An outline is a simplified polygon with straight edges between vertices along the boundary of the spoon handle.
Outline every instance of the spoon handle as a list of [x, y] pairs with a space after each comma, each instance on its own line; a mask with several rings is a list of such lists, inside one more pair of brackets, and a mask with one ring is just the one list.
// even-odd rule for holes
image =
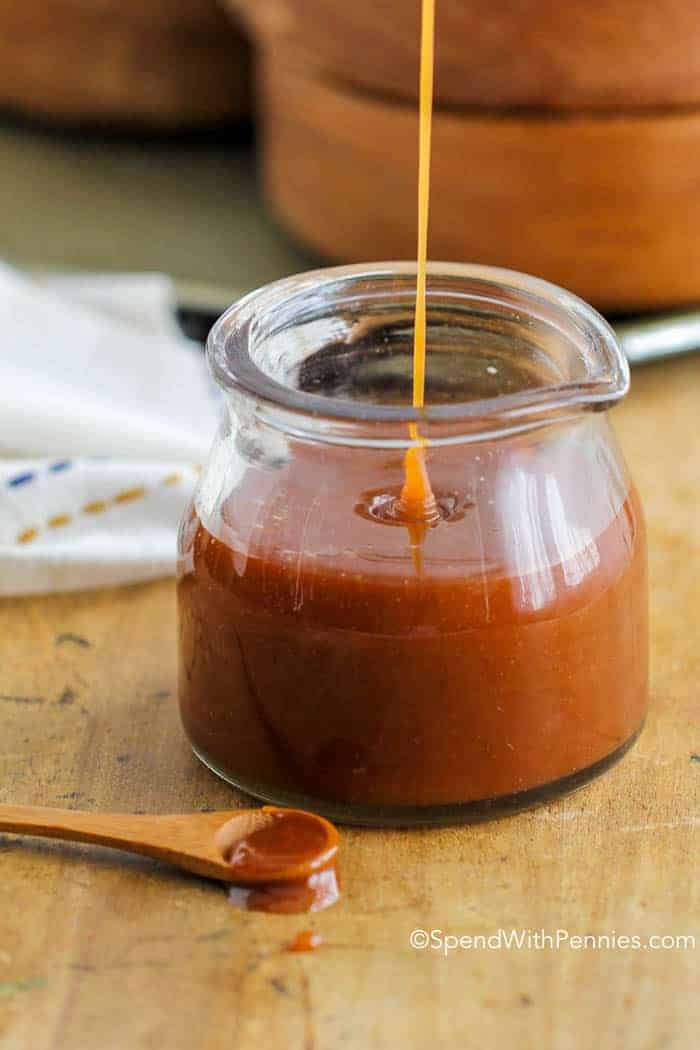
[[[133, 844], [136, 829], [134, 825], [139, 816], [130, 815], [95, 813], [42, 807], [2, 805], [0, 809], [0, 831], [10, 832], [120, 847]], [[137, 838], [143, 837], [144, 831], [142, 825], [138, 830]]]
[[172, 816], [108, 813], [66, 810], [44, 807], [0, 805], [0, 831], [94, 844], [115, 848], [161, 860], [206, 877], [221, 878], [226, 867], [208, 845], [208, 840], [213, 838], [216, 816], [211, 813], [206, 816], [215, 818], [210, 832], [188, 850], [185, 840], [187, 830], [192, 824], [191, 816]]

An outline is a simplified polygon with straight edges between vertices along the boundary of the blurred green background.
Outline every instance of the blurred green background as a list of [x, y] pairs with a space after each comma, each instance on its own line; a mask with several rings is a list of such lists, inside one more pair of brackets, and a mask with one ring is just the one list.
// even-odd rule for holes
[[294, 246], [266, 215], [256, 180], [255, 150], [247, 127], [211, 131], [184, 138], [114, 138], [59, 131], [8, 121], [0, 125], [0, 257], [21, 266], [116, 271], [156, 270], [226, 290], [246, 289], [314, 264], [314, 260]]

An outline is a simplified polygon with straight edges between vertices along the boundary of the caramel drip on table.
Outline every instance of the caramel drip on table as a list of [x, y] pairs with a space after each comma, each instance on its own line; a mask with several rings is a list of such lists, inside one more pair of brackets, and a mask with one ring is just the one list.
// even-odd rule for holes
[[294, 953], [309, 952], [318, 949], [323, 943], [323, 938], [318, 934], [310, 930], [302, 930], [296, 934], [292, 941], [287, 946], [287, 951]]
[[[428, 235], [434, 60], [435, 0], [422, 0], [420, 80], [417, 277], [414, 329], [413, 370], [413, 394], [412, 403], [415, 408], [424, 408], [427, 329], [427, 313], [426, 300]], [[425, 464], [425, 440], [420, 435], [417, 424], [413, 423], [409, 426], [411, 439], [417, 444], [408, 449], [405, 458], [405, 479], [400, 498], [401, 510], [406, 519], [416, 572], [422, 571], [422, 544], [430, 521], [438, 511]]]

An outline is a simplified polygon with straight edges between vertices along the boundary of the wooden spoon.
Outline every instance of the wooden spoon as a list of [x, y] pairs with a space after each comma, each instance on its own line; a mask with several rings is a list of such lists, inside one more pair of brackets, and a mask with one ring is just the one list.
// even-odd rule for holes
[[[306, 877], [331, 865], [338, 848], [338, 832], [334, 826], [316, 814], [270, 806], [255, 809], [171, 815], [144, 815], [77, 811], [38, 807], [2, 805], [0, 809], [0, 831], [103, 845], [162, 860], [194, 874], [233, 883], [252, 884], [286, 882]], [[271, 863], [279, 854], [273, 849], [267, 863], [257, 871], [251, 862], [249, 853], [236, 860], [236, 847], [253, 834], [283, 822], [283, 818], [292, 818], [296, 824], [288, 829], [294, 839], [295, 831], [302, 832], [304, 840], [299, 849], [289, 850], [289, 842], [282, 844], [277, 865]]]

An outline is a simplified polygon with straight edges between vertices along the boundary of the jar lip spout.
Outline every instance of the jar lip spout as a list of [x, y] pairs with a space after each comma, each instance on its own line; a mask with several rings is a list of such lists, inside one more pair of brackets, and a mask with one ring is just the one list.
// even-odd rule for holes
[[481, 330], [486, 340], [498, 337], [501, 346], [512, 344], [511, 355], [550, 357], [542, 381], [500, 391], [430, 404], [429, 390], [425, 408], [344, 397], [342, 391], [331, 396], [295, 384], [304, 360], [327, 344], [348, 348], [368, 319], [403, 317], [404, 333], [415, 297], [416, 263], [386, 262], [327, 268], [288, 277], [253, 291], [233, 304], [215, 323], [206, 346], [212, 374], [224, 391], [246, 394], [271, 412], [294, 415], [298, 429], [304, 429], [303, 418], [315, 425], [324, 420], [345, 426], [420, 423], [455, 429], [492, 431], [521, 427], [559, 414], [588, 409], [605, 409], [623, 397], [629, 388], [629, 366], [612, 329], [596, 310], [572, 293], [539, 278], [506, 269], [472, 264], [430, 262], [428, 286], [428, 355], [431, 348], [430, 319], [457, 332], [462, 317], [471, 345], [477, 346]]

